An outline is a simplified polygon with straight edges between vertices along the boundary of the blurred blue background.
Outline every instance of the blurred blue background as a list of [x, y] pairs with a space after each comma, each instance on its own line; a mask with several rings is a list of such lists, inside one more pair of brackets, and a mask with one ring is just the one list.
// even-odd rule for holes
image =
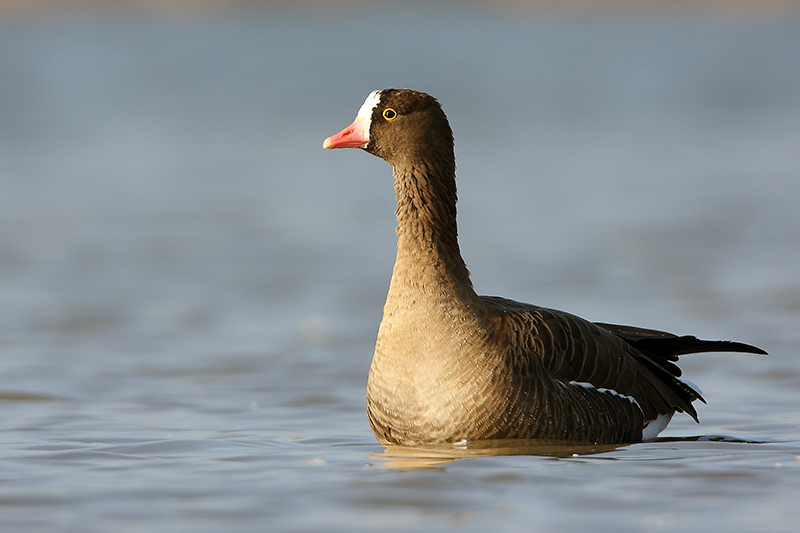
[[[800, 364], [800, 13], [795, 2], [747, 3], [715, 2], [680, 8], [657, 2], [649, 4], [453, 3], [95, 3], [2, 2], [0, 10], [0, 399], [3, 410], [0, 480], [1, 525], [17, 530], [113, 531], [169, 530], [356, 530], [369, 527], [443, 529], [603, 526], [621, 531], [706, 528], [790, 530], [797, 521]], [[769, 444], [659, 443], [636, 446], [590, 459], [493, 458], [452, 463], [443, 474], [378, 472], [382, 452], [368, 429], [362, 395], [394, 256], [394, 197], [389, 165], [358, 150], [324, 152], [321, 141], [350, 123], [369, 91], [384, 87], [411, 87], [440, 99], [456, 136], [461, 246], [478, 291], [562, 309], [593, 319], [753, 343], [771, 351], [769, 358], [714, 353], [684, 359], [685, 376], [701, 386], [710, 405], [700, 407], [701, 426], [678, 416], [665, 435], [719, 435]], [[720, 494], [700, 506], [693, 494]], [[657, 489], [663, 500], [638, 500]]]

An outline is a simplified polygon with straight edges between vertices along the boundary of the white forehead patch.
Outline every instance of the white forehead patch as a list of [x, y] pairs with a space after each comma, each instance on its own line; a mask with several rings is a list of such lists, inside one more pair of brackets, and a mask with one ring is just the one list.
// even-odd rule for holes
[[356, 117], [356, 122], [361, 124], [362, 131], [364, 138], [369, 138], [369, 135], [371, 127], [371, 119], [373, 110], [380, 102], [382, 91], [380, 90], [375, 90], [370, 93], [359, 110]]
[[379, 104], [382, 92], [382, 90], [375, 90], [370, 93], [362, 105], [357, 114], [357, 118], [359, 118], [363, 120], [370, 121], [371, 119], [373, 109]]

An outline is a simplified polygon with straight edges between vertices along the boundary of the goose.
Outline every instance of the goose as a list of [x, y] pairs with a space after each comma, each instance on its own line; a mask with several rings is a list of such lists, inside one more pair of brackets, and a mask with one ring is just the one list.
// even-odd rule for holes
[[678, 355], [703, 352], [743, 352], [767, 355], [761, 348], [737, 342], [705, 340], [637, 327], [592, 322], [571, 314], [495, 296], [479, 296], [474, 289], [457, 240], [454, 136], [439, 101], [427, 94], [407, 89], [386, 89], [370, 92], [350, 126], [323, 141], [323, 149], [360, 148], [387, 161], [392, 167], [397, 204], [397, 253], [367, 383], [367, 409], [369, 425], [382, 445], [418, 446], [496, 439], [542, 439], [577, 443], [622, 444], [654, 439], [667, 425], [675, 412], [686, 413], [698, 422], [693, 400], [705, 402], [698, 387], [679, 378]]

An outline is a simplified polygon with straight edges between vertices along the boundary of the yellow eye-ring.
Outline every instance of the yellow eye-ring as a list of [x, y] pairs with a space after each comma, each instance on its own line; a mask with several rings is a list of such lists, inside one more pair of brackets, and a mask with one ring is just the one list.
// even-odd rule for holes
[[390, 121], [397, 117], [397, 113], [392, 108], [388, 108], [383, 111], [383, 117], [388, 121]]

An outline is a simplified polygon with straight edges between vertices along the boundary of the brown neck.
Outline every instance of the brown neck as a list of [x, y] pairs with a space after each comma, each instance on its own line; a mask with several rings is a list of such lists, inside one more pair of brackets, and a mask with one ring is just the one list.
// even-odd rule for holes
[[393, 166], [395, 191], [397, 199], [398, 241], [398, 261], [411, 261], [405, 270], [407, 276], [422, 275], [426, 269], [431, 269], [439, 276], [471, 291], [469, 273], [461, 256], [457, 238], [455, 165], [452, 157], [438, 158], [444, 162], [436, 163]]

